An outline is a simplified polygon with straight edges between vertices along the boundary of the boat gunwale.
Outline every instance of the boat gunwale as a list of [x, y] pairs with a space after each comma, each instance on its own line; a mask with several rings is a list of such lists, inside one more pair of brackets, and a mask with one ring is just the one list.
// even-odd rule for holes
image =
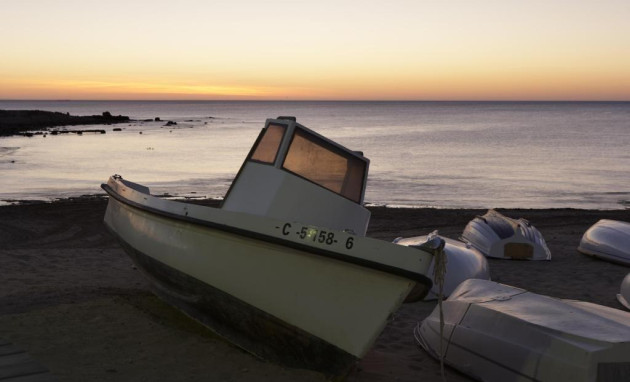
[[[306, 252], [312, 254], [332, 259], [386, 273], [401, 277], [426, 285], [427, 291], [431, 289], [433, 283], [430, 278], [423, 274], [409, 270], [357, 257], [323, 249], [265, 234], [249, 230], [207, 220], [203, 220], [166, 211], [139, 203], [129, 199], [120, 194], [107, 184], [101, 184], [101, 187], [105, 192], [118, 201], [131, 207], [156, 215], [169, 218], [234, 234], [236, 234], [270, 243], [281, 245]], [[153, 195], [147, 194], [150, 197], [155, 198]]]

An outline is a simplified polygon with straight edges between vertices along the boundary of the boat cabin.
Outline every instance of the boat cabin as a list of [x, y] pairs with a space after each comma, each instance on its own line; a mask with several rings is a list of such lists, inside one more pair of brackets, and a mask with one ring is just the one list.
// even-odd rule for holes
[[318, 134], [297, 122], [294, 117], [279, 117], [275, 120], [269, 118], [227, 193], [221, 209], [248, 213], [278, 219], [284, 219], [337, 230], [347, 230], [361, 236], [365, 235], [371, 214], [363, 205], [369, 162], [360, 152], [352, 151]]

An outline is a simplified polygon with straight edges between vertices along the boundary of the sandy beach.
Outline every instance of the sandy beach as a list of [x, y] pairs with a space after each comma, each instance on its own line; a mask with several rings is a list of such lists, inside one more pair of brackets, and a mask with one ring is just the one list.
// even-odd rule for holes
[[[167, 305], [152, 294], [146, 281], [117, 243], [106, 231], [102, 222], [107, 201], [102, 196], [63, 200], [52, 203], [36, 203], [0, 207], [0, 337], [27, 351], [62, 381], [324, 381], [325, 377], [315, 372], [285, 368], [256, 358], [215, 336], [208, 330]], [[553, 255], [550, 262], [489, 260], [492, 280], [550, 296], [587, 301], [621, 309], [615, 297], [629, 268], [584, 256], [575, 250], [584, 231], [601, 218], [630, 221], [630, 210], [603, 211], [564, 209], [544, 210], [499, 210], [508, 216], [527, 218], [544, 236]], [[412, 328], [433, 310], [436, 302], [422, 302], [403, 306], [388, 325], [371, 350], [346, 379], [353, 382], [382, 381], [440, 381], [439, 363], [414, 344]], [[386, 240], [426, 234], [436, 229], [444, 236], [457, 239], [470, 219], [486, 210], [408, 209], [371, 208], [372, 218], [368, 235]], [[448, 381], [470, 381], [467, 377], [447, 368]]]

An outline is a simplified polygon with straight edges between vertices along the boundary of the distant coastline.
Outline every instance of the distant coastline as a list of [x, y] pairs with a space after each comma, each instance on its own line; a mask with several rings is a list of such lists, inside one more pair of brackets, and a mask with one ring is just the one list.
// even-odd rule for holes
[[130, 122], [130, 117], [121, 115], [115, 116], [105, 110], [102, 115], [80, 116], [76, 116], [66, 113], [36, 110], [0, 110], [0, 136], [8, 136], [18, 134], [26, 131], [47, 129], [52, 127], [78, 125], [113, 124]]

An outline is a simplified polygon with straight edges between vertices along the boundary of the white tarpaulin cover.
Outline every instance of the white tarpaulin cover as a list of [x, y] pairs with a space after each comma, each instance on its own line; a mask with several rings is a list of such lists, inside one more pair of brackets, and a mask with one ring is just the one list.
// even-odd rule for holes
[[438, 308], [415, 329], [416, 342], [436, 358], [443, 352], [446, 363], [469, 375], [484, 381], [539, 381], [604, 382], [623, 381], [630, 377], [630, 313], [619, 310], [585, 302], [558, 299], [529, 292], [525, 290], [489, 281], [472, 279], [463, 282], [443, 304], [445, 326], [443, 330], [442, 345], [440, 345], [440, 324]]

